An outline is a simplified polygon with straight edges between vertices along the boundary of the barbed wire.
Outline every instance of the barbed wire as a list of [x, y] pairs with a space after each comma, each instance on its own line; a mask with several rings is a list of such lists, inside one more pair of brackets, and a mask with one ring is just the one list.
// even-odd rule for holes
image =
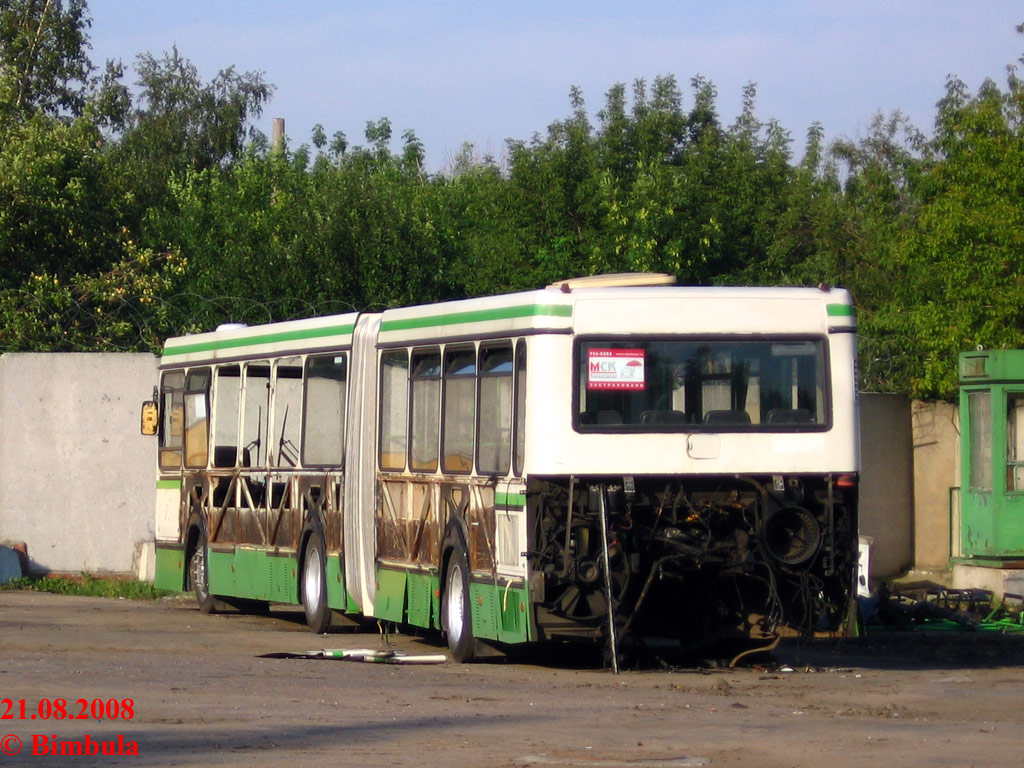
[[[19, 321], [41, 323], [44, 327], [14, 329], [0, 325], [0, 352], [160, 352], [166, 338], [213, 330], [222, 323], [239, 322], [254, 325], [272, 322], [355, 312], [360, 309], [344, 299], [311, 300], [301, 296], [287, 296], [264, 300], [241, 296], [224, 295], [206, 296], [193, 292], [181, 292], [169, 295], [125, 295], [96, 302], [90, 295], [63, 296], [64, 302], [50, 295], [39, 296], [25, 289], [18, 289], [2, 295], [20, 309]], [[910, 371], [924, 363], [920, 355], [909, 352], [893, 353], [891, 343], [861, 333], [858, 338], [859, 384], [861, 391], [885, 393], [907, 391]], [[363, 310], [377, 311], [376, 307]]]
[[0, 327], [0, 352], [27, 352], [50, 351], [88, 352], [115, 351], [128, 352], [149, 351], [158, 352], [166, 338], [211, 330], [223, 323], [238, 322], [253, 324], [354, 312], [358, 308], [343, 299], [311, 300], [301, 297], [281, 297], [270, 300], [261, 300], [239, 296], [204, 296], [189, 291], [165, 296], [127, 295], [96, 302], [89, 296], [65, 297], [39, 296], [23, 288], [4, 293], [8, 307], [18, 313]]
[[913, 371], [922, 369], [925, 361], [922, 353], [904, 349], [897, 352], [892, 351], [892, 341], [868, 336], [861, 332], [858, 336], [858, 370], [860, 391], [870, 393], [905, 393], [910, 391], [910, 381]]

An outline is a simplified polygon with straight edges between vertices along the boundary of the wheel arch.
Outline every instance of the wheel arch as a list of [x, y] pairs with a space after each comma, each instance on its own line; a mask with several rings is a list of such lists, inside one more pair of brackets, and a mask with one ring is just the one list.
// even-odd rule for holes
[[[461, 515], [452, 515], [449, 519], [442, 538], [438, 574], [440, 583], [442, 587], [442, 604], [444, 599], [444, 586], [452, 553], [456, 546], [461, 546], [466, 553], [468, 561], [469, 557], [468, 541], [469, 543], [468, 525]], [[470, 574], [466, 573], [467, 580]]]
[[191, 582], [191, 574], [190, 569], [187, 565], [190, 561], [198, 546], [200, 540], [208, 540], [205, 524], [201, 515], [194, 511], [186, 525], [185, 556], [184, 560], [186, 564], [183, 575], [183, 591], [190, 591], [194, 586]]

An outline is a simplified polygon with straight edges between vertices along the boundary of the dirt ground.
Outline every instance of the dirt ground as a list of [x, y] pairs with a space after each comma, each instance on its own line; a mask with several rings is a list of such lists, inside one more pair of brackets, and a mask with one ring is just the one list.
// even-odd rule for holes
[[[328, 660], [261, 658], [261, 654], [324, 648], [377, 648], [385, 642], [377, 630], [312, 636], [294, 610], [273, 611], [270, 616], [200, 615], [191, 602], [175, 599], [155, 603], [59, 596], [29, 592], [0, 592], [0, 699], [11, 699], [10, 719], [0, 718], [0, 750], [15, 754], [0, 754], [0, 765], [415, 766], [423, 768], [541, 766], [898, 766], [902, 767], [1021, 765], [1020, 719], [1024, 708], [1024, 637], [962, 632], [878, 632], [864, 641], [816, 642], [805, 648], [783, 644], [769, 660], [793, 671], [758, 665], [732, 670], [650, 669], [615, 675], [576, 663], [575, 658], [498, 660], [472, 665], [399, 666]], [[138, 755], [122, 757], [33, 755], [33, 744], [85, 739], [135, 742]], [[132, 719], [41, 719], [60, 697], [75, 714], [80, 700], [133, 699]], [[442, 652], [438, 640], [396, 635], [388, 646], [411, 653]]]

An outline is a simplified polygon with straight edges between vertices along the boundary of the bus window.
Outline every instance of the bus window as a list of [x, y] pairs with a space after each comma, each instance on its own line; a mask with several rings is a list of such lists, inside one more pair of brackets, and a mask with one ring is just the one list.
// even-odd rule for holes
[[266, 465], [267, 451], [267, 422], [269, 410], [270, 384], [270, 367], [268, 362], [248, 363], [245, 368], [243, 415], [242, 425], [242, 467], [262, 467]]
[[513, 379], [513, 352], [511, 343], [498, 346], [483, 346], [480, 351], [478, 453], [477, 467], [481, 474], [507, 475], [509, 469], [511, 446]]
[[518, 477], [522, 477], [525, 453], [526, 397], [526, 340], [520, 339], [517, 343], [516, 351], [515, 402], [514, 473]]
[[274, 389], [274, 429], [271, 443], [274, 449], [272, 458], [276, 467], [298, 467], [301, 424], [300, 416], [303, 368], [299, 357], [281, 359], [275, 363], [274, 370], [275, 382]]
[[172, 371], [164, 374], [161, 386], [161, 417], [159, 463], [161, 469], [176, 469], [181, 467], [184, 429], [184, 401], [183, 397], [184, 379], [184, 371]]
[[444, 368], [443, 436], [442, 467], [444, 472], [467, 473], [472, 471], [475, 422], [476, 353], [473, 347], [446, 349]]
[[579, 401], [577, 423], [581, 428], [599, 431], [781, 431], [820, 430], [827, 427], [829, 420], [825, 383], [826, 360], [823, 340], [780, 337], [776, 339], [667, 339], [593, 340], [580, 343], [577, 389]]
[[303, 464], [307, 466], [340, 466], [343, 460], [344, 424], [346, 399], [347, 360], [345, 354], [309, 357], [306, 363], [306, 393], [304, 405]]
[[438, 465], [439, 421], [441, 360], [440, 351], [436, 348], [432, 350], [418, 350], [413, 352], [411, 367], [411, 447], [410, 466], [413, 471], [424, 472], [436, 472]]
[[404, 470], [407, 443], [408, 413], [407, 387], [408, 383], [408, 353], [405, 349], [383, 352], [381, 364], [380, 425], [380, 439], [379, 456], [381, 470]]
[[186, 381], [186, 390], [184, 396], [184, 428], [185, 465], [189, 467], [205, 467], [208, 460], [209, 432], [209, 417], [208, 413], [210, 378], [210, 369], [205, 368], [189, 371]]
[[241, 373], [239, 365], [220, 366], [216, 371], [215, 385], [213, 393], [214, 427], [214, 439], [213, 466], [220, 468], [236, 467], [237, 462], [238, 446]]

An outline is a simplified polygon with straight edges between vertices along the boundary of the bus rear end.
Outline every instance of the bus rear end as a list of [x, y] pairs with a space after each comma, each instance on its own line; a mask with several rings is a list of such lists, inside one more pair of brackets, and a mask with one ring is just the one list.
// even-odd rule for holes
[[532, 596], [539, 636], [667, 637], [695, 650], [733, 638], [771, 642], [786, 628], [802, 633], [839, 629], [846, 620], [856, 563], [856, 503], [859, 460], [855, 365], [855, 323], [847, 292], [809, 289], [660, 288], [574, 291], [573, 334], [535, 338], [531, 349], [526, 490]]

